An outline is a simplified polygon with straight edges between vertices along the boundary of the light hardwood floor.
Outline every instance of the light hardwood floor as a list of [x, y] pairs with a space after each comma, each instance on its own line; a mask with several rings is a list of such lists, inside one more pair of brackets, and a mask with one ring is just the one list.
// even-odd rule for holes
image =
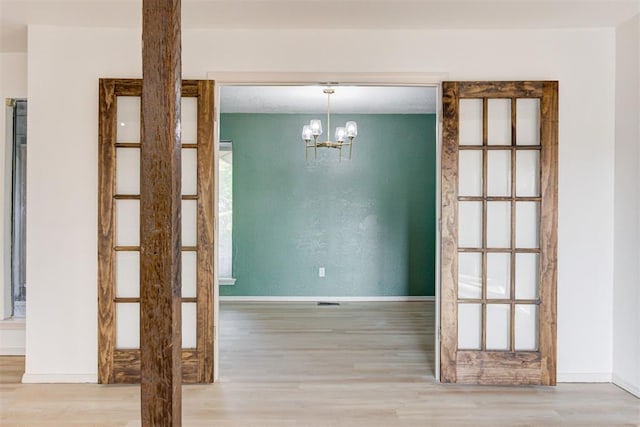
[[[433, 373], [433, 303], [344, 303], [339, 306], [320, 307], [310, 303], [222, 303], [221, 308], [221, 378], [215, 385], [185, 386], [183, 394], [183, 425], [188, 426], [541, 426], [571, 425], [578, 426], [640, 426], [640, 400], [610, 384], [561, 384], [556, 387], [478, 387], [435, 384]], [[32, 385], [14, 384], [22, 367], [20, 358], [0, 358], [0, 426], [139, 426], [139, 386], [63, 385]]]

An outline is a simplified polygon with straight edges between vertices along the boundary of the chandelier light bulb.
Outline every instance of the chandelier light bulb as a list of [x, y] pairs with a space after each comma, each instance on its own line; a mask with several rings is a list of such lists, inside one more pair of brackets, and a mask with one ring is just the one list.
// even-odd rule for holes
[[310, 122], [310, 126], [312, 133], [313, 136], [318, 136], [322, 134], [323, 133], [321, 120], [311, 120]]
[[335, 132], [335, 136], [336, 142], [342, 143], [343, 141], [344, 143], [346, 133], [345, 128], [346, 127], [337, 127]]
[[355, 138], [357, 135], [357, 123], [354, 121], [348, 121], [345, 126], [346, 136], [349, 138]]
[[313, 138], [313, 133], [310, 125], [304, 125], [303, 127], [302, 134], [302, 138], [303, 140], [308, 142], [309, 141]]

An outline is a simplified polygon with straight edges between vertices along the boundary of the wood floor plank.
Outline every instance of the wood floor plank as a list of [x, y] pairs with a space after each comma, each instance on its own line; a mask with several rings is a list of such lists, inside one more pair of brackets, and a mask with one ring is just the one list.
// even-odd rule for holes
[[[610, 384], [561, 384], [555, 387], [519, 387], [442, 385], [435, 383], [433, 361], [434, 304], [430, 302], [356, 303], [319, 307], [312, 303], [237, 303], [223, 302], [220, 310], [221, 374], [219, 383], [208, 385], [190, 385], [183, 388], [183, 426], [259, 427], [284, 426], [503, 426], [525, 425], [546, 426], [640, 426], [640, 400]], [[56, 385], [0, 384], [0, 426], [139, 426], [139, 385], [60, 384]], [[7, 369], [22, 370], [22, 365], [14, 360], [8, 369], [8, 358], [0, 358], [0, 380], [7, 378]]]

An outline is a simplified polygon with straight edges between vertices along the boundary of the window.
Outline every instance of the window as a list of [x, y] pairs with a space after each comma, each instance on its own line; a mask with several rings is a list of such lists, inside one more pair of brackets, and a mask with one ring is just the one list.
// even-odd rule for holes
[[233, 256], [232, 237], [233, 189], [232, 183], [233, 177], [233, 164], [232, 141], [221, 141], [219, 148], [219, 227], [218, 276], [220, 285], [231, 285], [235, 283], [232, 272], [232, 260]]
[[12, 127], [13, 166], [12, 181], [12, 195], [11, 276], [12, 316], [17, 317], [24, 317], [26, 308], [26, 186], [27, 126], [27, 100], [12, 100], [10, 106], [13, 110]]

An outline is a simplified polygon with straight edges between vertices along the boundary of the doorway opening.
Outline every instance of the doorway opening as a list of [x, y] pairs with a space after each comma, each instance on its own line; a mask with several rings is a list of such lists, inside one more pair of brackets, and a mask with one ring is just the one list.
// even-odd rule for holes
[[[233, 206], [232, 254], [225, 254], [219, 245], [219, 259], [231, 258], [234, 286], [220, 286], [221, 312], [221, 375], [225, 376], [225, 358], [232, 336], [225, 334], [226, 327], [246, 327], [252, 331], [252, 349], [277, 345], [262, 339], [277, 340], [282, 350], [290, 347], [295, 337], [317, 343], [324, 339], [330, 349], [352, 351], [358, 336], [366, 338], [360, 344], [376, 342], [381, 345], [366, 351], [385, 353], [385, 345], [400, 346], [405, 355], [420, 353], [411, 363], [423, 362], [430, 375], [437, 378], [435, 337], [437, 272], [438, 149], [437, 86], [331, 85], [331, 127], [356, 120], [359, 132], [353, 143], [351, 160], [330, 148], [320, 148], [305, 160], [305, 143], [301, 136], [303, 126], [313, 119], [323, 120], [324, 138], [334, 140], [334, 128], [327, 129], [327, 100], [322, 91], [327, 85], [243, 85], [219, 84], [218, 141], [233, 141]], [[298, 366], [304, 371], [307, 365], [292, 361], [285, 364], [283, 373]], [[317, 306], [327, 300], [341, 305]], [[396, 341], [403, 336], [409, 346]], [[227, 354], [237, 360], [238, 354]]]
[[12, 318], [24, 318], [26, 313], [26, 188], [27, 146], [27, 99], [10, 99], [7, 103], [7, 132], [11, 149], [11, 165], [12, 169], [11, 192], [11, 278], [10, 285], [11, 305], [9, 313]]

